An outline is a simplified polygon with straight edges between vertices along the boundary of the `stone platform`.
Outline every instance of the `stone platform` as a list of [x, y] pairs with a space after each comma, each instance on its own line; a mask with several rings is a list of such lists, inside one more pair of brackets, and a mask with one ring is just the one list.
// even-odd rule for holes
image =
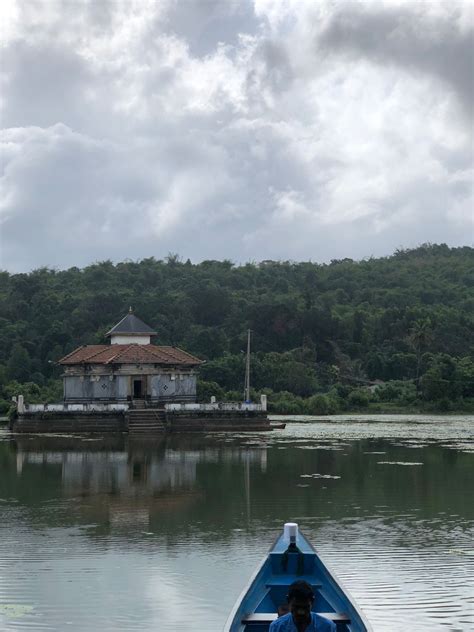
[[248, 431], [269, 431], [273, 429], [265, 411], [244, 409], [237, 410], [209, 409], [178, 409], [166, 410], [162, 408], [148, 408], [117, 411], [58, 411], [50, 410], [23, 412], [9, 425], [13, 433], [63, 433], [68, 434], [91, 433], [128, 433], [132, 435], [148, 435], [185, 432]]

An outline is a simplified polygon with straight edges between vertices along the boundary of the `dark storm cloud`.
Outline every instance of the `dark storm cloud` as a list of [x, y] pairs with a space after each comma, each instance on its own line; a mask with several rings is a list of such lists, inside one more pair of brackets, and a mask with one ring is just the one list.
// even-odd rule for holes
[[423, 75], [427, 73], [443, 82], [454, 90], [462, 102], [465, 110], [472, 115], [474, 103], [474, 22], [472, 13], [467, 13], [465, 18], [461, 23], [461, 16], [455, 13], [448, 19], [437, 16], [428, 16], [421, 11], [422, 5], [416, 3], [389, 8], [370, 4], [344, 3], [332, 16], [319, 38], [318, 43], [321, 48], [331, 52], [344, 52], [349, 56], [360, 55], [375, 63], [384, 64], [396, 64], [411, 73]]

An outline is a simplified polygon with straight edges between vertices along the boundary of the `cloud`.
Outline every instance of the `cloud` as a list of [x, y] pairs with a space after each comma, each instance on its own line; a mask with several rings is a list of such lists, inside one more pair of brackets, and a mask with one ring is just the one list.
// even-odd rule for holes
[[243, 0], [239, 2], [223, 2], [219, 0], [201, 0], [197, 2], [181, 2], [177, 0], [169, 3], [166, 11], [165, 24], [165, 29], [181, 40], [187, 42], [191, 55], [199, 58], [211, 54], [222, 44], [236, 48], [239, 44], [239, 33], [245, 33], [249, 35], [255, 35], [259, 29], [259, 25], [255, 18], [253, 3], [249, 0]]
[[393, 5], [354, 2], [341, 4], [327, 22], [319, 37], [318, 46], [331, 53], [345, 53], [350, 59], [359, 56], [378, 64], [393, 64], [422, 77], [428, 74], [442, 81], [456, 93], [468, 113], [472, 116], [474, 104], [474, 15], [472, 4], [461, 2], [426, 5], [420, 3]]
[[3, 65], [10, 69], [4, 81], [3, 88], [8, 95], [2, 111], [2, 123], [5, 128], [35, 126], [46, 127], [53, 125], [62, 119], [64, 112], [68, 112], [68, 121], [74, 121], [75, 126], [82, 126], [87, 115], [87, 97], [84, 93], [84, 87], [94, 80], [91, 71], [84, 60], [75, 52], [64, 48], [52, 42], [39, 45], [30, 45], [24, 41], [14, 41], [7, 48], [2, 56]]
[[472, 131], [465, 115], [470, 97], [468, 61], [461, 61], [451, 73], [451, 62], [468, 50], [472, 31], [469, 13], [459, 7], [404, 3], [322, 3], [261, 0], [243, 3], [199, 2], [65, 2], [53, 0], [43, 3], [10, 3], [1, 55], [4, 99], [0, 104], [2, 126], [0, 227], [1, 267], [23, 271], [42, 265], [64, 267], [109, 258], [117, 261], [178, 252], [193, 259], [230, 258], [238, 262], [253, 259], [327, 259], [379, 255], [426, 241], [460, 244], [472, 242]]

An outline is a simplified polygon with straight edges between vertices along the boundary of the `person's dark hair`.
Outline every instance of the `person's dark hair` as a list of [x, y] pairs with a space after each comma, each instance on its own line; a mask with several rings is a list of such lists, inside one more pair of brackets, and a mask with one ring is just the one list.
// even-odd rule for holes
[[314, 593], [312, 588], [310, 584], [303, 580], [297, 580], [290, 585], [288, 594], [287, 598], [289, 602], [294, 599], [305, 601], [309, 600], [313, 601], [314, 597]]

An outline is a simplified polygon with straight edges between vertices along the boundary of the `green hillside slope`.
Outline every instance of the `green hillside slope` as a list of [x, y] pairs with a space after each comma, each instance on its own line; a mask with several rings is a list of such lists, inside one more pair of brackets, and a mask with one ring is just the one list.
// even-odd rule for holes
[[20, 387], [31, 401], [61, 397], [60, 370], [53, 362], [81, 344], [104, 343], [104, 333], [133, 306], [135, 313], [159, 333], [155, 343], [178, 346], [208, 361], [201, 371], [200, 396], [241, 397], [244, 377], [244, 358], [247, 328], [252, 329], [252, 384], [256, 391], [268, 393], [274, 411], [322, 413], [361, 409], [390, 410], [398, 409], [471, 410], [474, 393], [474, 248], [450, 248], [445, 245], [424, 245], [412, 250], [397, 251], [393, 256], [356, 262], [346, 258], [326, 264], [266, 261], [237, 266], [228, 261], [207, 261], [194, 265], [172, 254], [164, 260], [147, 259], [137, 262], [100, 262], [83, 269], [73, 268], [62, 271], [40, 269], [27, 274], [0, 273], [0, 385], [3, 406]]

